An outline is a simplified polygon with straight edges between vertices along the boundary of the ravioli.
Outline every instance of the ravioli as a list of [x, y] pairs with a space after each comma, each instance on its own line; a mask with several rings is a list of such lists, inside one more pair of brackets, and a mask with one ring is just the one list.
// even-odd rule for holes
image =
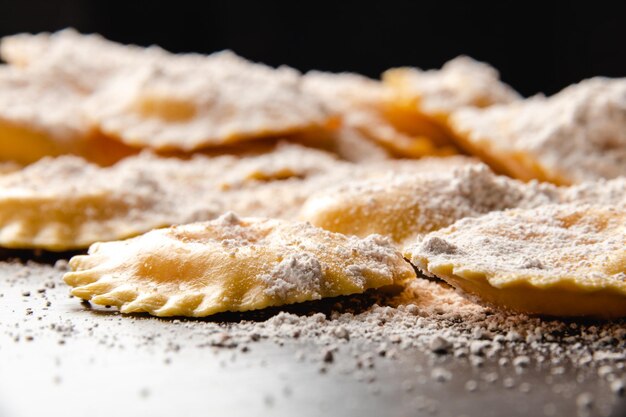
[[[0, 56], [4, 61], [17, 68], [23, 69], [57, 79], [71, 85], [87, 94], [95, 91], [104, 86], [122, 70], [146, 64], [153, 61], [166, 59], [173, 55], [158, 47], [152, 46], [146, 48], [130, 45], [124, 45], [109, 41], [97, 34], [82, 34], [73, 29], [69, 28], [53, 33], [30, 34], [26, 33], [9, 36], [2, 38], [0, 44]], [[188, 54], [189, 58], [196, 55]]]
[[603, 178], [613, 178], [626, 175], [626, 78], [616, 79], [597, 77], [573, 85], [550, 97], [537, 96], [523, 101], [481, 110], [475, 109], [460, 110], [451, 117], [450, 122], [459, 145], [489, 163], [497, 170], [522, 180], [538, 179], [559, 184], [570, 184]]
[[96, 304], [116, 306], [124, 313], [146, 312], [156, 316], [185, 316], [202, 317], [226, 311], [246, 311], [363, 292], [368, 289], [401, 284], [415, 276], [412, 268], [386, 239], [375, 235], [362, 240], [331, 233], [307, 224], [260, 218], [240, 218], [231, 212], [215, 220], [156, 230], [129, 240], [94, 244], [87, 255], [76, 256], [70, 260], [71, 271], [63, 279], [73, 287], [72, 294]]
[[312, 71], [304, 75], [303, 88], [309, 95], [318, 97], [330, 110], [341, 117], [344, 129], [355, 131], [387, 150], [395, 156], [412, 158], [430, 155], [448, 155], [456, 153], [452, 143], [430, 122], [415, 112], [409, 112], [396, 106], [390, 96], [390, 91], [380, 82], [354, 73], [328, 73]]
[[0, 246], [11, 248], [37, 248], [57, 251], [84, 248], [95, 242], [122, 239], [159, 227], [211, 219], [230, 209], [246, 215], [295, 219], [306, 199], [315, 192], [348, 181], [388, 175], [392, 172], [414, 172], [432, 167], [433, 161], [383, 161], [361, 165], [342, 161], [325, 152], [291, 144], [278, 144], [274, 149], [259, 155], [226, 155], [211, 157], [197, 155], [189, 159], [156, 156], [147, 152], [129, 157], [110, 167], [99, 167], [80, 158], [69, 156], [46, 158], [19, 171], [0, 176]]
[[399, 245], [413, 240], [418, 236], [448, 226], [461, 218], [478, 216], [491, 211], [521, 206], [535, 206], [552, 202], [558, 199], [557, 188], [549, 185], [527, 184], [494, 174], [487, 166], [469, 159], [448, 158], [440, 160], [440, 164], [420, 172], [395, 174], [384, 177], [351, 182], [321, 191], [308, 199], [301, 212], [301, 218], [327, 230], [362, 237], [375, 233], [387, 236]]
[[405, 256], [424, 274], [438, 277], [477, 299], [501, 308], [527, 313], [554, 316], [588, 316], [604, 318], [626, 317], [626, 212], [622, 206], [566, 205], [548, 205], [533, 209], [517, 209], [490, 213], [482, 217], [462, 219], [449, 227], [426, 235], [405, 251]]
[[463, 108], [482, 108], [497, 104], [517, 101], [520, 97], [511, 87], [500, 81], [498, 71], [487, 64], [476, 61], [466, 56], [460, 56], [442, 65], [442, 69], [425, 71], [418, 68], [395, 68], [385, 71], [383, 75], [383, 83], [391, 93], [387, 114], [392, 123], [409, 132], [414, 132], [416, 127], [440, 146], [444, 145], [458, 150], [459, 148], [450, 129], [448, 118], [453, 112]]
[[482, 108], [497, 104], [515, 102], [520, 98], [519, 94], [509, 86], [500, 81], [498, 71], [487, 64], [476, 61], [466, 56], [460, 56], [444, 64], [441, 69], [424, 71], [417, 68], [395, 68], [386, 71], [383, 76], [384, 83], [396, 93], [396, 99], [415, 106], [420, 112], [443, 123], [451, 113], [461, 108], [472, 107]]
[[99, 134], [96, 128], [84, 117], [83, 107], [87, 98], [85, 94], [74, 86], [50, 75], [18, 70], [5, 66], [0, 66], [0, 159], [12, 161], [21, 164], [29, 164], [43, 157], [67, 154], [76, 154], [100, 164], [108, 165], [132, 153], [132, 150]]
[[154, 61], [123, 72], [93, 96], [87, 110], [88, 115], [104, 133], [132, 146], [163, 150], [179, 150], [187, 152], [199, 149], [265, 137], [282, 135], [321, 128], [331, 122], [330, 115], [319, 101], [301, 92], [301, 80], [299, 72], [286, 67], [276, 69], [249, 62], [229, 52], [222, 52], [205, 57], [197, 57], [195, 61], [182, 57], [174, 57]]
[[211, 219], [228, 209], [255, 210], [258, 214], [287, 215], [289, 210], [296, 210], [299, 202], [305, 200], [306, 180], [342, 167], [342, 163], [326, 153], [293, 145], [279, 145], [271, 152], [256, 156], [243, 157], [227, 156], [210, 157], [198, 156], [188, 160], [160, 157], [146, 153], [126, 159], [110, 167], [103, 168], [76, 157], [69, 156], [46, 158], [19, 171], [0, 176], [0, 246], [14, 248], [38, 248], [52, 250], [66, 250], [84, 248], [97, 241], [121, 239], [159, 227], [186, 222]]
[[128, 163], [110, 168], [101, 168], [76, 157], [64, 156], [55, 159], [45, 158], [21, 171], [0, 176], [0, 245], [9, 248], [36, 248], [52, 250], [68, 250], [86, 247], [95, 241], [115, 239], [140, 233], [154, 227], [168, 225], [166, 207], [154, 209], [163, 205], [159, 198], [163, 191], [158, 184], [147, 176], [126, 168]]
[[2, 43], [2, 54], [8, 62], [71, 84], [90, 95], [90, 101], [85, 110], [86, 115], [101, 132], [129, 146], [164, 151], [190, 151], [264, 137], [277, 136], [325, 127], [332, 120], [320, 101], [302, 92], [300, 72], [286, 67], [274, 68], [250, 62], [229, 51], [225, 51], [206, 56], [198, 54], [173, 54], [156, 47], [144, 48], [116, 44], [96, 35], [81, 35], [71, 29], [53, 34], [21, 35], [5, 38]]

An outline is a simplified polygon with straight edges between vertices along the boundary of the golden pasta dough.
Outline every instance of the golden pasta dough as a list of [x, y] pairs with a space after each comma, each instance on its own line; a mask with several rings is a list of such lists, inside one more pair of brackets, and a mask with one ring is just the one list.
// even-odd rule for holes
[[387, 115], [394, 124], [410, 132], [417, 129], [440, 146], [454, 147], [453, 135], [449, 127], [448, 118], [452, 112], [464, 108], [481, 108], [500, 103], [513, 102], [521, 98], [512, 88], [500, 81], [498, 71], [488, 65], [465, 56], [460, 56], [446, 63], [441, 69], [424, 71], [418, 68], [396, 68], [388, 70], [383, 74], [383, 83], [392, 93]]
[[478, 216], [491, 211], [522, 206], [536, 206], [556, 201], [558, 197], [557, 187], [540, 184], [527, 184], [494, 174], [485, 165], [468, 159], [449, 158], [441, 160], [441, 166], [420, 172], [396, 174], [385, 177], [351, 182], [321, 191], [308, 199], [301, 212], [301, 218], [327, 230], [364, 237], [371, 233], [375, 233], [387, 236], [400, 245], [426, 233], [448, 226], [461, 218]]
[[97, 241], [117, 240], [148, 231], [152, 228], [211, 219], [231, 209], [246, 215], [286, 218], [295, 218], [306, 198], [315, 192], [346, 181], [389, 175], [389, 172], [410, 172], [427, 169], [434, 164], [428, 161], [385, 161], [363, 165], [341, 161], [327, 153], [293, 144], [279, 144], [266, 153], [239, 156], [229, 155], [210, 157], [198, 155], [186, 160], [144, 153], [127, 158], [110, 167], [100, 167], [76, 157], [46, 158], [19, 171], [0, 176], [0, 246], [12, 248], [38, 248], [58, 251], [84, 248]]
[[96, 304], [118, 306], [123, 313], [145, 312], [158, 316], [187, 316], [202, 317], [225, 311], [244, 311], [350, 294], [361, 293], [368, 289], [400, 284], [414, 277], [414, 271], [388, 241], [379, 236], [371, 236], [365, 239], [351, 238], [319, 229], [305, 223], [294, 223], [272, 219], [240, 218], [231, 212], [213, 221], [191, 224], [156, 230], [129, 240], [94, 244], [87, 255], [77, 256], [70, 261], [71, 271], [64, 276], [65, 281], [73, 287], [72, 294]]
[[473, 160], [455, 157], [451, 158], [434, 159], [430, 166], [414, 172], [393, 172], [386, 176], [352, 181], [322, 190], [308, 198], [300, 213], [300, 218], [324, 229], [349, 235], [364, 236], [375, 233], [387, 236], [401, 246], [412, 242], [416, 237], [448, 226], [464, 217], [477, 217], [492, 211], [514, 208], [533, 208], [546, 204], [565, 203], [615, 205], [626, 205], [626, 176], [611, 180], [594, 181], [568, 187], [558, 187], [548, 183], [523, 182], [495, 174], [484, 165]]
[[[447, 155], [456, 153], [451, 142], [443, 140], [441, 134], [435, 129], [429, 128], [429, 124], [414, 111], [404, 117], [391, 99], [389, 90], [381, 82], [351, 73], [328, 73], [312, 71], [304, 75], [303, 80], [304, 89], [309, 95], [316, 96], [332, 111], [341, 117], [344, 129], [355, 131], [387, 150], [393, 155], [401, 157], [419, 157], [427, 155]], [[345, 135], [345, 130], [337, 132]]]
[[250, 62], [228, 51], [205, 56], [197, 54], [172, 54], [156, 47], [144, 48], [120, 45], [106, 40], [97, 35], [81, 35], [71, 29], [53, 34], [21, 35], [5, 38], [2, 43], [2, 54], [8, 62], [72, 85], [91, 96], [84, 113], [101, 132], [129, 146], [159, 150], [191, 152], [198, 149], [264, 137], [284, 135], [324, 127], [331, 122], [330, 115], [317, 98], [303, 93], [300, 73], [288, 67], [273, 68]]
[[488, 65], [465, 56], [460, 56], [448, 62], [439, 70], [432, 70], [424, 71], [417, 68], [397, 68], [386, 71], [383, 76], [383, 82], [396, 92], [396, 99], [412, 103], [427, 116], [444, 121], [453, 111], [467, 107], [475, 107], [482, 108], [496, 104], [514, 102], [521, 97], [509, 86], [500, 81], [497, 70]]
[[128, 158], [110, 167], [100, 167], [79, 158], [70, 156], [44, 159], [22, 170], [0, 176], [0, 246], [15, 248], [39, 248], [53, 250], [63, 250], [83, 248], [96, 241], [119, 239], [145, 232], [153, 228], [191, 221], [211, 219], [229, 209], [254, 210], [259, 214], [282, 215], [299, 207], [298, 202], [305, 198], [305, 180], [316, 175], [329, 172], [335, 168], [341, 169], [341, 163], [323, 152], [292, 145], [278, 145], [274, 151], [256, 156], [244, 157], [227, 156], [209, 157], [197, 156], [189, 160], [159, 157], [147, 153]]
[[460, 146], [488, 162], [497, 170], [522, 180], [537, 179], [562, 184], [569, 184], [602, 178], [613, 178], [626, 175], [626, 79], [612, 79], [598, 77], [570, 86], [552, 97], [538, 96], [506, 105], [495, 106], [485, 109], [466, 109], [458, 111], [450, 119], [450, 123]]
[[611, 318], [626, 316], [626, 212], [623, 205], [577, 205], [547, 205], [532, 209], [516, 209], [491, 213], [481, 217], [462, 219], [449, 227], [426, 235], [405, 251], [405, 255], [421, 272], [441, 278], [475, 298], [499, 307], [526, 313], [556, 316], [588, 316]]
[[[17, 68], [26, 69], [32, 72], [48, 76], [72, 85], [85, 93], [91, 93], [104, 86], [122, 70], [146, 64], [153, 61], [167, 59], [173, 55], [156, 46], [146, 48], [130, 45], [123, 45], [107, 40], [98, 34], [81, 34], [73, 29], [65, 29], [54, 33], [46, 33], [32, 34], [25, 33], [5, 37], [0, 40], [0, 55], [2, 59]], [[196, 55], [188, 54], [189, 58]]]
[[330, 116], [321, 103], [314, 98], [303, 94], [300, 85], [300, 75], [294, 70], [284, 67], [276, 69], [249, 62], [229, 52], [222, 52], [198, 59], [197, 63], [174, 58], [155, 61], [121, 73], [104, 88], [95, 93], [87, 107], [87, 114], [104, 133], [132, 146], [164, 150], [179, 150], [188, 152], [207, 147], [216, 146], [265, 137], [282, 135], [321, 128], [330, 122]]
[[130, 149], [116, 142], [103, 137], [82, 113], [87, 96], [74, 86], [47, 74], [39, 74], [28, 71], [21, 71], [11, 67], [0, 66], [0, 159], [25, 164], [31, 163], [45, 156], [52, 156], [64, 154], [76, 154], [100, 164], [110, 164], [132, 153]]

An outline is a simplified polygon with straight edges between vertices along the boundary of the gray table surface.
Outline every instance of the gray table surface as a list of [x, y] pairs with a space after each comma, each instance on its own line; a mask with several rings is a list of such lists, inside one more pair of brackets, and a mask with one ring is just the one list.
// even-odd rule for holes
[[[24, 260], [17, 262], [0, 261], [0, 416], [183, 416], [212, 415], [245, 416], [271, 415], [276, 416], [429, 416], [580, 416], [575, 399], [580, 392], [593, 393], [594, 407], [584, 412], [588, 415], [626, 416], [626, 401], [610, 393], [607, 382], [591, 373], [580, 382], [575, 379], [585, 370], [568, 368], [560, 375], [551, 375], [541, 369], [530, 369], [522, 374], [511, 371], [509, 377], [515, 380], [514, 388], [504, 387], [502, 370], [497, 370], [498, 380], [487, 378], [498, 365], [488, 362], [480, 369], [450, 355], [439, 357], [417, 350], [400, 351], [394, 360], [376, 356], [372, 379], [359, 378], [344, 364], [352, 360], [345, 349], [339, 349], [332, 365], [321, 373], [319, 360], [301, 359], [300, 353], [316, 349], [304, 341], [287, 340], [282, 346], [270, 340], [260, 340], [244, 352], [237, 348], [207, 347], [201, 343], [201, 321], [187, 327], [184, 320], [167, 320], [142, 316], [124, 317], [112, 311], [92, 310], [68, 295], [68, 287], [61, 282], [62, 271], [47, 263], [29, 264]], [[434, 367], [450, 370], [451, 380], [437, 383], [429, 376]], [[464, 386], [469, 379], [477, 380], [478, 388], [471, 393]], [[349, 341], [363, 344], [362, 350], [374, 349], [363, 341]]]

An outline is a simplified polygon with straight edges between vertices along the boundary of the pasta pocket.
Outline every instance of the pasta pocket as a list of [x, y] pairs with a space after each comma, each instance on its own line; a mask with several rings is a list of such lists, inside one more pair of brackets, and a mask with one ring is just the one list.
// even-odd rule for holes
[[332, 121], [330, 115], [318, 100], [302, 93], [300, 73], [284, 66], [276, 69], [252, 63], [227, 51], [204, 57], [196, 56], [196, 61], [176, 56], [166, 59], [153, 61], [120, 73], [111, 82], [94, 94], [87, 108], [87, 114], [104, 133], [130, 146], [151, 148], [157, 150], [189, 151], [266, 137], [283, 135], [322, 128]]
[[133, 153], [132, 149], [102, 136], [83, 114], [87, 96], [73, 85], [48, 74], [40, 74], [29, 71], [21, 71], [11, 67], [0, 66], [0, 159], [12, 161], [21, 164], [29, 164], [47, 156], [53, 156], [65, 154], [75, 154], [100, 164], [107, 165]]
[[385, 177], [351, 182], [321, 191], [308, 199], [301, 212], [301, 218], [327, 230], [362, 237], [375, 233], [387, 236], [400, 245], [412, 241], [418, 236], [450, 225], [461, 218], [478, 216], [496, 210], [522, 206], [534, 206], [554, 202], [558, 195], [556, 187], [542, 184], [527, 184], [494, 174], [487, 166], [471, 160], [453, 158], [440, 160], [440, 166], [433, 165], [431, 169], [410, 173], [393, 174]]
[[180, 151], [187, 152], [260, 138], [273, 137], [323, 128], [333, 121], [329, 113], [317, 98], [302, 92], [302, 78], [300, 72], [287, 67], [274, 68], [248, 61], [229, 51], [218, 52], [211, 55], [189, 54], [173, 54], [157, 47], [142, 48], [137, 46], [116, 44], [97, 35], [82, 35], [73, 30], [65, 30], [52, 34], [44, 33], [37, 35], [25, 34], [4, 38], [0, 50], [5, 60], [13, 65], [72, 85], [90, 96], [82, 114], [105, 135], [131, 147], [167, 151]]
[[147, 152], [127, 158], [110, 167], [101, 167], [76, 157], [45, 158], [19, 171], [0, 175], [0, 247], [27, 248], [59, 251], [85, 248], [94, 242], [122, 239], [160, 227], [211, 219], [229, 210], [249, 215], [292, 219], [296, 217], [305, 201], [315, 192], [352, 180], [381, 177], [396, 173], [426, 170], [438, 163], [432, 160], [402, 161], [386, 161], [362, 165], [342, 161], [325, 152], [292, 144], [278, 143], [275, 147], [262, 154], [208, 156], [198, 155], [188, 159], [158, 156]]
[[304, 75], [303, 80], [304, 89], [309, 95], [318, 97], [330, 110], [341, 117], [344, 130], [337, 131], [337, 135], [345, 135], [347, 130], [354, 131], [385, 149], [394, 156], [412, 158], [433, 155], [448, 155], [456, 153], [454, 146], [441, 132], [428, 121], [415, 112], [403, 113], [396, 106], [389, 89], [380, 82], [357, 74], [349, 73], [328, 73], [312, 71]]
[[349, 169], [329, 154], [295, 145], [278, 145], [274, 150], [265, 154], [243, 157], [225, 155], [214, 157], [196, 156], [188, 160], [161, 157], [146, 153], [127, 158], [110, 167], [99, 167], [80, 158], [69, 156], [46, 158], [19, 171], [0, 176], [0, 246], [12, 248], [37, 248], [58, 251], [84, 248], [97, 241], [116, 240], [142, 233], [154, 228], [187, 222], [211, 219], [229, 209], [236, 209], [246, 213], [288, 216], [289, 211], [296, 211], [314, 187], [318, 189], [325, 183], [314, 179], [328, 173], [327, 183], [331, 182], [329, 173]]
[[462, 219], [449, 227], [426, 235], [405, 251], [405, 255], [424, 274], [438, 277], [475, 298], [498, 307], [526, 313], [556, 316], [586, 316], [613, 318], [626, 316], [626, 212], [622, 206], [577, 205], [548, 205], [533, 209], [517, 209], [490, 213], [482, 217]]
[[625, 206], [626, 202], [626, 178], [622, 177], [611, 180], [591, 181], [568, 187], [559, 187], [552, 184], [533, 181], [526, 183], [493, 173], [487, 166], [472, 159], [454, 157], [433, 159], [428, 166], [425, 159], [420, 169], [402, 171], [397, 169], [387, 175], [351, 181], [324, 189], [307, 199], [300, 213], [300, 219], [334, 232], [364, 237], [372, 233], [388, 236], [400, 246], [413, 242], [418, 236], [446, 227], [463, 218], [480, 216], [490, 212], [514, 208], [534, 208], [542, 205], [568, 203]]
[[464, 109], [457, 112], [449, 119], [459, 145], [487, 162], [498, 171], [522, 180], [536, 179], [564, 185], [605, 178], [614, 178], [626, 175], [626, 79], [613, 79], [597, 77], [575, 84], [550, 97], [538, 96], [506, 105], [495, 106], [485, 109]]
[[96, 304], [116, 306], [124, 313], [146, 312], [158, 316], [185, 316], [202, 317], [226, 311], [244, 311], [364, 292], [368, 289], [400, 284], [414, 277], [413, 269], [384, 237], [372, 236], [365, 239], [351, 238], [325, 231], [305, 223], [295, 223], [273, 219], [240, 218], [231, 212], [215, 220], [156, 230], [129, 240], [94, 244], [87, 255], [75, 256], [70, 262], [71, 271], [64, 276], [65, 281], [73, 287], [72, 294]]
[[470, 107], [482, 108], [498, 104], [514, 102], [520, 98], [518, 93], [500, 80], [498, 72], [495, 68], [465, 56], [461, 56], [448, 62], [439, 70], [432, 70], [424, 71], [418, 68], [394, 68], [386, 71], [383, 75], [383, 83], [394, 91], [397, 104], [412, 107], [425, 118], [434, 121], [442, 130], [447, 131], [447, 118], [453, 112], [462, 108]]

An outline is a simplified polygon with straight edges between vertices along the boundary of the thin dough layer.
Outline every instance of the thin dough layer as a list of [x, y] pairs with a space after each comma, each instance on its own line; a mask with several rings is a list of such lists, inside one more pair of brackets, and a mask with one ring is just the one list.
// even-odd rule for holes
[[604, 178], [614, 178], [626, 175], [626, 79], [612, 79], [597, 77], [568, 87], [554, 96], [549, 97], [537, 96], [526, 100], [482, 110], [476, 109], [462, 109], [451, 117], [450, 122], [459, 145], [487, 162], [496, 170], [522, 180], [537, 179], [563, 185]]
[[499, 307], [527, 313], [557, 316], [588, 316], [611, 318], [626, 316], [626, 213], [622, 206], [564, 205], [548, 205], [533, 209], [518, 209], [491, 213], [481, 217], [464, 219], [447, 228], [428, 234], [407, 250], [405, 255], [422, 272], [442, 278], [452, 285], [481, 300]]
[[460, 56], [443, 65], [441, 69], [424, 71], [418, 68], [396, 68], [388, 70], [383, 74], [383, 83], [391, 92], [386, 114], [393, 124], [409, 132], [423, 132], [437, 144], [459, 149], [450, 128], [448, 119], [453, 112], [463, 108], [482, 108], [501, 103], [516, 102], [521, 97], [511, 87], [500, 81], [498, 71], [489, 65], [464, 56]]
[[94, 244], [88, 254], [72, 258], [70, 265], [73, 271], [65, 275], [64, 280], [73, 287], [72, 294], [96, 304], [118, 306], [123, 313], [145, 312], [158, 316], [185, 316], [202, 317], [226, 311], [245, 311], [363, 292], [369, 289], [402, 283], [414, 277], [414, 271], [388, 241], [379, 236], [358, 239], [328, 232], [305, 223], [293, 223], [274, 219], [240, 218], [231, 212], [213, 221], [159, 229], [129, 240]]

